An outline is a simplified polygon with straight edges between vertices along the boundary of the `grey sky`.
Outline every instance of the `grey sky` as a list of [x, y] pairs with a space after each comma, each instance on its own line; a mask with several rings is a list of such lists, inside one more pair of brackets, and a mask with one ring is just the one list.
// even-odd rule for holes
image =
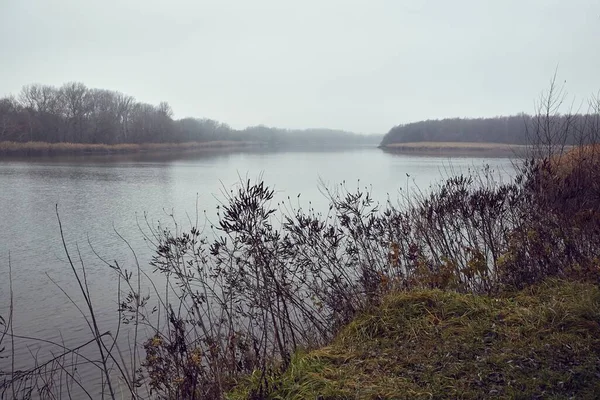
[[238, 128], [259, 124], [289, 128], [323, 127], [382, 133], [398, 123], [453, 116], [490, 116], [533, 111], [533, 101], [545, 87], [558, 65], [560, 80], [566, 80], [568, 93], [582, 100], [600, 89], [600, 2], [596, 0], [501, 0], [493, 1], [471, 0], [304, 0], [300, 1], [264, 0], [159, 1], [155, 0], [0, 0], [0, 94], [17, 93], [23, 84], [36, 83], [59, 85], [67, 81], [82, 81], [88, 86], [119, 90], [147, 102], [169, 101], [177, 117], [189, 116], [214, 118]]

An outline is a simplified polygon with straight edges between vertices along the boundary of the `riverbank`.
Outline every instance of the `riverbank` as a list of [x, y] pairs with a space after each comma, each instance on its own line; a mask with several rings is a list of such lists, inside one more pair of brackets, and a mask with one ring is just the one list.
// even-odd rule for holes
[[397, 153], [444, 156], [481, 156], [504, 157], [522, 156], [526, 152], [527, 146], [521, 145], [511, 144], [479, 142], [409, 142], [405, 143], [393, 143], [379, 147], [387, 152]]
[[209, 151], [213, 151], [234, 150], [252, 148], [259, 148], [262, 143], [247, 141], [220, 141], [198, 142], [170, 143], [144, 143], [138, 144], [134, 143], [118, 144], [111, 145], [107, 144], [63, 143], [33, 142], [15, 142], [5, 141], [0, 143], [0, 156], [14, 156], [18, 157], [39, 156], [78, 155], [103, 155], [149, 153], [189, 153]]
[[[596, 285], [564, 281], [551, 280], [516, 293], [495, 296], [467, 295], [445, 290], [415, 290], [387, 295], [381, 306], [362, 313], [342, 331], [330, 345], [304, 354], [297, 354], [284, 372], [269, 378], [271, 391], [263, 398], [327, 399], [474, 398], [594, 398], [600, 391], [600, 366], [597, 361], [600, 356], [600, 312], [597, 305], [600, 301], [600, 291]], [[228, 395], [231, 400], [252, 398], [253, 376]]]
[[[404, 237], [414, 225], [427, 234], [414, 241], [390, 246], [390, 259], [393, 265], [402, 266], [406, 272], [394, 286], [394, 278], [379, 275], [384, 293], [381, 300], [365, 306], [325, 345], [309, 351], [297, 350], [286, 367], [269, 369], [267, 377], [256, 372], [243, 379], [228, 394], [229, 400], [290, 398], [305, 399], [387, 399], [576, 398], [596, 398], [600, 388], [600, 334], [598, 242], [598, 165], [597, 146], [572, 149], [559, 157], [523, 164], [529, 171], [507, 186], [472, 190], [472, 179], [452, 179], [436, 193], [424, 200], [412, 215], [419, 216], [408, 223], [399, 237]], [[475, 241], [465, 244], [460, 237], [466, 231], [486, 242], [485, 248], [503, 249], [494, 256]], [[509, 228], [489, 235], [478, 233], [481, 226]], [[436, 239], [444, 243], [436, 256], [432, 244]], [[405, 260], [397, 260], [397, 254], [412, 246]], [[458, 229], [451, 228], [458, 221]]]

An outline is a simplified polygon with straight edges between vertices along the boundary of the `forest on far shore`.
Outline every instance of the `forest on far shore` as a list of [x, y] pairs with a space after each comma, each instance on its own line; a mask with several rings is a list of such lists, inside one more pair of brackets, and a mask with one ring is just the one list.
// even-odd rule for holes
[[[115, 91], [92, 88], [78, 82], [71, 82], [58, 87], [49, 85], [33, 84], [24, 86], [18, 94], [0, 98], [0, 142], [29, 142], [99, 144], [105, 145], [202, 142], [252, 142], [276, 148], [304, 147], [308, 146], [325, 148], [364, 145], [387, 147], [393, 144], [426, 142], [493, 143], [516, 145], [530, 144], [533, 126], [540, 126], [538, 117], [525, 114], [487, 118], [454, 118], [420, 121], [395, 126], [385, 135], [361, 134], [331, 129], [283, 129], [258, 125], [239, 130], [209, 118], [188, 118], [175, 119], [171, 106], [165, 101], [155, 105], [137, 101], [134, 97]], [[580, 144], [581, 138], [572, 127], [598, 124], [598, 112], [583, 114], [556, 114], [547, 116], [545, 130], [569, 132], [563, 144]]]
[[540, 126], [540, 116], [533, 116], [523, 113], [518, 115], [487, 118], [452, 118], [437, 120], [428, 120], [395, 126], [385, 135], [381, 143], [382, 147], [397, 143], [434, 142], [459, 142], [494, 143], [524, 145], [531, 143], [532, 134], [537, 135], [534, 131], [542, 128], [548, 131], [559, 131], [569, 133], [564, 138], [567, 144], [581, 144], [582, 137], [572, 127], [580, 127], [589, 124], [598, 124], [598, 114], [559, 114], [544, 116], [545, 127]]
[[134, 97], [115, 91], [91, 88], [79, 82], [70, 82], [59, 87], [39, 84], [25, 85], [18, 94], [0, 98], [0, 141], [27, 142], [106, 144], [141, 143], [168, 143], [230, 141], [258, 142], [275, 147], [305, 146], [310, 145], [323, 146], [376, 145], [381, 141], [382, 135], [368, 135], [329, 129], [316, 129], [294, 130], [274, 128], [259, 125], [237, 131], [226, 124], [208, 118], [191, 118], [173, 119], [173, 111], [167, 101], [154, 105], [137, 101]]

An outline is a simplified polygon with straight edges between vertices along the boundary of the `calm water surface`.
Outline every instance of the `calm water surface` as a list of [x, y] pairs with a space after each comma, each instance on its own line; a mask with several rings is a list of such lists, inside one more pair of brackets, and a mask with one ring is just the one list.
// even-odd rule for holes
[[[113, 158], [105, 157], [86, 159], [0, 160], [0, 313], [6, 316], [9, 299], [9, 259], [12, 272], [15, 334], [38, 337], [73, 345], [89, 339], [89, 331], [82, 317], [57, 286], [79, 300], [76, 283], [70, 271], [61, 242], [56, 212], [57, 204], [68, 246], [77, 259], [77, 248], [86, 266], [93, 299], [104, 330], [112, 329], [117, 318], [116, 278], [113, 272], [92, 253], [90, 243], [102, 257], [132, 267], [133, 257], [126, 244], [116, 234], [115, 229], [132, 245], [143, 267], [150, 271], [148, 263], [153, 252], [144, 241], [138, 225], [146, 217], [154, 227], [160, 222], [170, 224], [172, 212], [176, 221], [189, 226], [188, 218], [195, 219], [196, 211], [207, 210], [207, 215], [213, 216], [223, 189], [230, 189], [242, 178], [255, 180], [259, 177], [276, 190], [280, 200], [301, 194], [300, 203], [307, 206], [309, 202], [317, 209], [325, 209], [328, 203], [319, 190], [320, 179], [330, 186], [346, 181], [349, 188], [369, 186], [375, 198], [382, 202], [397, 195], [399, 188], [416, 185], [425, 190], [450, 170], [459, 173], [488, 164], [500, 173], [511, 175], [511, 162], [507, 159], [425, 157], [387, 154], [376, 149], [356, 149], [347, 151], [207, 154], [183, 158]], [[27, 340], [16, 340], [16, 367], [30, 367], [36, 350], [41, 361], [48, 357], [52, 346], [43, 346]]]

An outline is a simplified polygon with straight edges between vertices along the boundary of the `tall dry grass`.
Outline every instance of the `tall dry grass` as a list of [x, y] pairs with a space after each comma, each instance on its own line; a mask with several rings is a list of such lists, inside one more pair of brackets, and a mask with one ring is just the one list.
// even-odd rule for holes
[[58, 155], [97, 154], [116, 154], [150, 152], [169, 152], [173, 151], [184, 152], [210, 150], [232, 148], [242, 148], [258, 145], [254, 142], [238, 141], [221, 141], [199, 142], [171, 143], [146, 143], [138, 144], [134, 143], [120, 144], [101, 144], [67, 143], [29, 142], [20, 142], [4, 141], [0, 143], [0, 155], [31, 156]]

